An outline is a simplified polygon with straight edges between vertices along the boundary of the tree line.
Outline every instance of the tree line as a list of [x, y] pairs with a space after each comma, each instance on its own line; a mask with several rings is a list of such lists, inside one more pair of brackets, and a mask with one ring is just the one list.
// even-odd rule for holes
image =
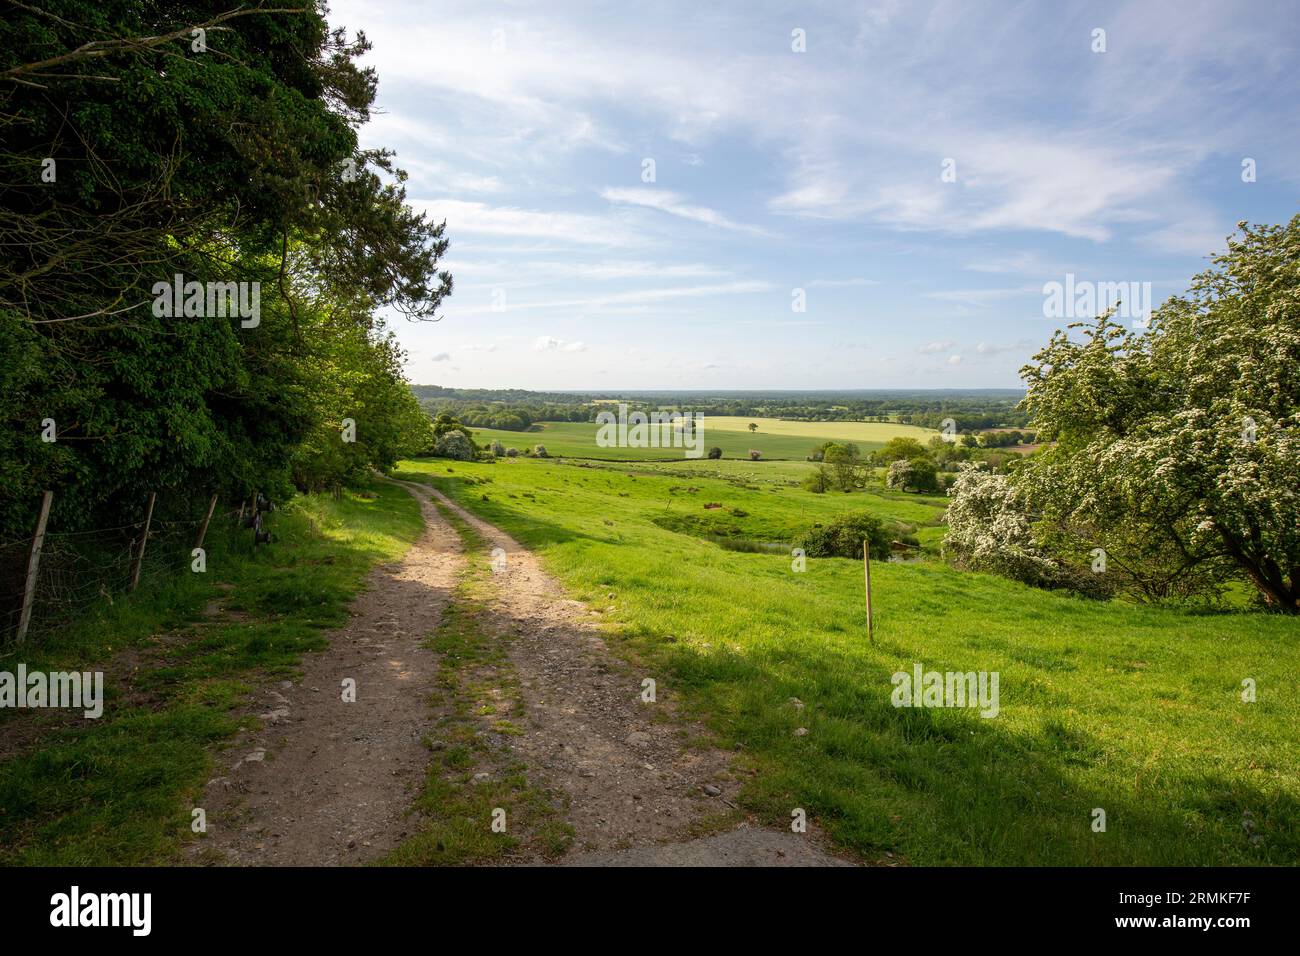
[[358, 65], [367, 39], [328, 25], [318, 5], [231, 5], [209, 2], [143, 3], [46, 0], [9, 7], [0, 25], [0, 211], [0, 539], [28, 536], [43, 490], [56, 490], [54, 523], [62, 529], [115, 527], [139, 519], [148, 492], [158, 492], [158, 509], [192, 510], [214, 493], [235, 500], [261, 490], [273, 496], [337, 484], [431, 445], [433, 432], [403, 376], [403, 353], [378, 313], [433, 319], [453, 280], [438, 264], [448, 248], [443, 226], [414, 213], [405, 202], [404, 175], [389, 151], [359, 148], [356, 129], [368, 119], [378, 86], [375, 71]]

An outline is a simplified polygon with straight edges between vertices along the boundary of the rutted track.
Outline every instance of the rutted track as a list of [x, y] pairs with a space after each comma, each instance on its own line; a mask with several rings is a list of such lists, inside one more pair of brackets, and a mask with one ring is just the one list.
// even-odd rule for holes
[[667, 702], [644, 703], [641, 696], [643, 675], [632, 673], [609, 651], [590, 613], [582, 603], [568, 599], [536, 557], [503, 531], [472, 514], [439, 491], [429, 491], [437, 501], [467, 523], [498, 552], [495, 597], [485, 612], [491, 627], [508, 637], [508, 657], [520, 680], [527, 713], [526, 731], [510, 744], [530, 770], [569, 795], [569, 821], [576, 831], [573, 847], [564, 863], [602, 865], [842, 865], [842, 861], [825, 853], [807, 836], [742, 826], [705, 838], [691, 839], [694, 829], [727, 811], [736, 786], [728, 773], [729, 755], [709, 747], [687, 747], [684, 738], [700, 733], [675, 718]]
[[[422, 642], [437, 626], [463, 558], [459, 538], [424, 495], [416, 493], [426, 526], [422, 535], [398, 563], [377, 567], [353, 607], [349, 623], [331, 635], [328, 649], [306, 656], [301, 680], [263, 688], [258, 711], [263, 726], [255, 733], [241, 735], [223, 758], [227, 768], [208, 784], [200, 804], [207, 812], [208, 835], [192, 847], [208, 859], [239, 865], [335, 865], [369, 861], [399, 843], [409, 825], [405, 816], [415, 790], [422, 783], [428, 756], [421, 739], [435, 718], [427, 699], [436, 659]], [[356, 702], [343, 702], [342, 682], [349, 678], [356, 682]]]
[[[351, 622], [331, 635], [328, 649], [306, 657], [301, 680], [263, 688], [257, 712], [263, 724], [255, 733], [241, 735], [223, 756], [226, 770], [209, 782], [201, 803], [207, 813], [208, 837], [192, 844], [193, 860], [241, 865], [336, 865], [372, 861], [398, 845], [416, 824], [406, 816], [429, 763], [422, 739], [439, 718], [429, 699], [438, 659], [424, 642], [435, 631], [467, 560], [491, 560], [488, 553], [466, 556], [459, 537], [438, 509], [443, 507], [470, 525], [498, 556], [491, 597], [477, 613], [506, 650], [506, 660], [517, 676], [526, 714], [523, 732], [505, 744], [538, 782], [563, 792], [575, 838], [562, 863], [569, 865], [845, 865], [819, 847], [816, 837], [739, 825], [704, 837], [698, 835], [728, 813], [736, 787], [726, 752], [685, 742], [703, 735], [676, 717], [667, 701], [642, 701], [642, 679], [608, 650], [591, 611], [566, 596], [533, 555], [508, 535], [425, 484], [398, 482], [419, 499], [426, 530], [400, 562], [377, 568], [353, 607]], [[342, 700], [342, 681], [356, 681], [356, 702]], [[522, 855], [517, 863], [555, 862]]]

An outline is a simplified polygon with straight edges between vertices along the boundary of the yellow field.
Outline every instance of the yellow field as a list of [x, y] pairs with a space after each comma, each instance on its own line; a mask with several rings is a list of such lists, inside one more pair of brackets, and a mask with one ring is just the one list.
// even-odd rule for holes
[[854, 441], [884, 443], [895, 437], [912, 437], [923, 443], [938, 435], [937, 431], [916, 426], [889, 422], [839, 422], [795, 421], [766, 418], [749, 418], [733, 416], [710, 416], [705, 417], [705, 430], [746, 432], [751, 422], [758, 425], [758, 434], [793, 436], [806, 436], [839, 441]]

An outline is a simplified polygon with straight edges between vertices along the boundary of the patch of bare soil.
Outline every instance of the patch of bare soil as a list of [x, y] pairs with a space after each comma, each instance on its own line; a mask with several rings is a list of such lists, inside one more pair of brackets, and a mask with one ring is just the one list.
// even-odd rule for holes
[[705, 736], [675, 716], [662, 687], [656, 686], [657, 703], [642, 702], [642, 679], [656, 675], [633, 673], [609, 651], [592, 614], [581, 602], [569, 600], [531, 552], [496, 527], [470, 513], [438, 491], [428, 490], [441, 504], [473, 527], [494, 552], [495, 597], [486, 611], [488, 627], [508, 637], [508, 654], [519, 680], [527, 714], [523, 735], [511, 737], [509, 744], [532, 773], [568, 793], [568, 817], [576, 835], [566, 862], [578, 865], [839, 865], [843, 862], [821, 850], [815, 833], [804, 835], [745, 826], [703, 838], [693, 836], [727, 814], [738, 786], [729, 772], [730, 755], [713, 747], [686, 745]]
[[[375, 569], [353, 606], [349, 623], [331, 635], [329, 648], [305, 657], [301, 679], [267, 686], [260, 691], [258, 713], [262, 726], [254, 733], [241, 733], [223, 757], [224, 771], [208, 783], [200, 803], [207, 813], [207, 835], [190, 846], [194, 861], [246, 865], [329, 865], [362, 863], [378, 857], [401, 841], [408, 829], [406, 813], [424, 777], [429, 755], [421, 740], [435, 718], [428, 699], [437, 660], [422, 642], [437, 627], [462, 561], [459, 538], [422, 493], [418, 494], [426, 531], [399, 562]], [[344, 701], [344, 681], [355, 681], [355, 702]]]

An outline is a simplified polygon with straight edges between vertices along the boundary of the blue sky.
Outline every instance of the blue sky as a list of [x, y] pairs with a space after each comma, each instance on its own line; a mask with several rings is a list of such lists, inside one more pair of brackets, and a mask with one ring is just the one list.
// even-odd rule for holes
[[[1297, 212], [1300, 192], [1300, 9], [1290, 2], [988, 3], [969, 2], [699, 3], [421, 3], [402, 0], [334, 0], [330, 24], [367, 33], [380, 82], [377, 116], [362, 131], [363, 145], [396, 149], [414, 206], [446, 220], [456, 290], [436, 325], [394, 322], [416, 383], [523, 388], [914, 388], [1016, 386], [1018, 369], [1058, 323], [1044, 317], [1045, 282], [1149, 282], [1156, 302], [1182, 290], [1240, 220], [1283, 222]], [[1254, 159], [1255, 182], [1243, 182], [1243, 160]], [[806, 310], [794, 312], [795, 289], [803, 289]], [[654, 160], [654, 183], [644, 182], [645, 160]]]

